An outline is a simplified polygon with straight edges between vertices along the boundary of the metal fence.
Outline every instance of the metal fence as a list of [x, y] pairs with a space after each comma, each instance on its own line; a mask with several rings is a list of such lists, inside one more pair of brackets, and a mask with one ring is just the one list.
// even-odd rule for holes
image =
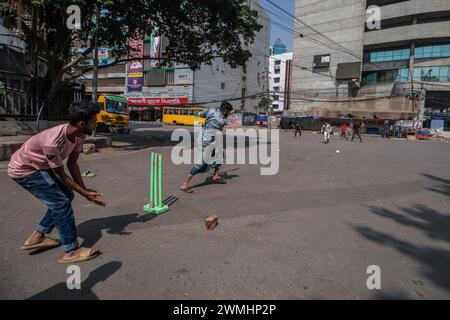
[[[46, 94], [48, 90], [46, 86], [41, 84], [34, 84], [26, 81], [14, 80], [0, 77], [0, 117], [24, 119], [35, 119], [38, 115]], [[67, 111], [71, 102], [84, 97], [84, 93], [82, 89], [67, 86], [59, 90], [55, 98], [44, 106], [41, 119], [50, 120], [62, 120], [67, 118]]]

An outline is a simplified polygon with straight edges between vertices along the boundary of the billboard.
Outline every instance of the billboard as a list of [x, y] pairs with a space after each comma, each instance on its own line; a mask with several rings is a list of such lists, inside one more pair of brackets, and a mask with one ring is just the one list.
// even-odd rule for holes
[[106, 48], [99, 48], [98, 52], [98, 56], [99, 66], [103, 66], [108, 64], [108, 49]]
[[137, 59], [128, 61], [127, 73], [128, 83], [128, 92], [142, 92], [143, 80], [143, 70], [144, 72], [143, 62], [142, 58], [144, 53], [143, 48], [143, 40], [136, 40], [130, 39], [129, 42], [130, 52], [129, 50], [128, 58], [131, 59], [135, 58]]
[[173, 98], [169, 97], [165, 98], [147, 97], [136, 97], [134, 98], [128, 98], [128, 104], [130, 105], [145, 106], [158, 106], [177, 105], [184, 104], [188, 103], [188, 98], [184, 97], [183, 98], [179, 97]]

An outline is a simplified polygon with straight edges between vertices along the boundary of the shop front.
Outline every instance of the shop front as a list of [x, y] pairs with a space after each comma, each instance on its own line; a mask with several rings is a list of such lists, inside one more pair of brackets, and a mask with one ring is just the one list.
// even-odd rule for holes
[[166, 106], [171, 106], [182, 105], [188, 103], [188, 98], [165, 98], [143, 97], [128, 98], [128, 107], [130, 114], [130, 121], [162, 121], [163, 109]]

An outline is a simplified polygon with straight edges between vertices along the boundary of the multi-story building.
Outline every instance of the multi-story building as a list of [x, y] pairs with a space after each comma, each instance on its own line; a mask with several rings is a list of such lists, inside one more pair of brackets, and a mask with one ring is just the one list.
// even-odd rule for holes
[[271, 94], [272, 111], [275, 113], [284, 111], [289, 109], [291, 81], [292, 71], [292, 52], [287, 52], [289, 53], [284, 53], [270, 56], [269, 65], [269, 90]]
[[[97, 93], [103, 93], [119, 95], [123, 95], [126, 91], [126, 84], [127, 74], [126, 69], [127, 65], [126, 62], [120, 62], [116, 64], [111, 64], [117, 59], [111, 56], [107, 48], [101, 48], [100, 53], [102, 57], [99, 61], [99, 65], [97, 85]], [[85, 86], [86, 93], [88, 96], [92, 95], [92, 82], [93, 76], [91, 72], [82, 76], [80, 80], [82, 81]], [[86, 65], [93, 65], [93, 60], [89, 59], [86, 63]]]
[[341, 116], [350, 113], [356, 116], [411, 119], [433, 113], [449, 114], [450, 108], [450, 0], [296, 0], [296, 17], [302, 22], [297, 24], [296, 30], [301, 36], [294, 38], [294, 62], [299, 68], [293, 67], [292, 112], [328, 116]]
[[[169, 67], [162, 67], [158, 65], [158, 59], [165, 57], [168, 44], [168, 38], [151, 35], [133, 44], [136, 48], [134, 55], [146, 58], [100, 68], [98, 80], [98, 93], [122, 94], [128, 98], [130, 111], [137, 111], [130, 114], [143, 120], [155, 120], [161, 117], [162, 106], [169, 105], [179, 105], [197, 103], [209, 106], [218, 106], [222, 100], [231, 100], [230, 102], [237, 110], [250, 111], [256, 111], [260, 98], [268, 89], [269, 58], [270, 42], [270, 19], [263, 9], [256, 0], [249, 0], [248, 3], [251, 8], [258, 11], [258, 22], [262, 25], [262, 29], [255, 35], [255, 41], [244, 48], [249, 50], [252, 55], [244, 67], [232, 68], [221, 59], [215, 59], [209, 64], [203, 64], [198, 70], [193, 70], [186, 65], [179, 64]], [[99, 60], [100, 64], [114, 61], [114, 57], [108, 56], [108, 50], [103, 50], [102, 56]], [[92, 91], [92, 74], [83, 76], [88, 94]]]
[[288, 51], [286, 47], [281, 40], [281, 39], [278, 38], [275, 42], [274, 44], [271, 48], [271, 55], [277, 55], [285, 53], [289, 52]]
[[[255, 35], [255, 41], [246, 48], [252, 53], [252, 57], [247, 61], [245, 67], [232, 68], [221, 59], [215, 59], [209, 64], [205, 64], [195, 71], [186, 66], [178, 64], [170, 68], [157, 67], [156, 60], [144, 60], [142, 91], [138, 92], [124, 92], [131, 104], [130, 109], [138, 111], [141, 119], [154, 120], [161, 115], [161, 106], [169, 104], [173, 105], [191, 103], [198, 103], [208, 106], [218, 106], [222, 100], [229, 100], [236, 110], [256, 111], [259, 101], [259, 96], [268, 91], [268, 85], [270, 38], [270, 19], [261, 6], [254, 0], [248, 2], [251, 8], [258, 11], [259, 21], [263, 28]], [[163, 37], [147, 37], [144, 41], [144, 56], [152, 58], [165, 57], [165, 48], [168, 44], [167, 39]]]

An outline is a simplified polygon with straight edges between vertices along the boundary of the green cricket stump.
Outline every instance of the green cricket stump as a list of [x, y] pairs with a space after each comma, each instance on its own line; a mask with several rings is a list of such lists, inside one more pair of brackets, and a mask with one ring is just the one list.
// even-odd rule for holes
[[149, 194], [150, 203], [143, 206], [143, 210], [148, 213], [155, 215], [159, 215], [164, 213], [168, 211], [169, 209], [168, 205], [165, 205], [162, 200], [162, 155], [157, 153], [152, 152], [150, 156], [150, 196]]

